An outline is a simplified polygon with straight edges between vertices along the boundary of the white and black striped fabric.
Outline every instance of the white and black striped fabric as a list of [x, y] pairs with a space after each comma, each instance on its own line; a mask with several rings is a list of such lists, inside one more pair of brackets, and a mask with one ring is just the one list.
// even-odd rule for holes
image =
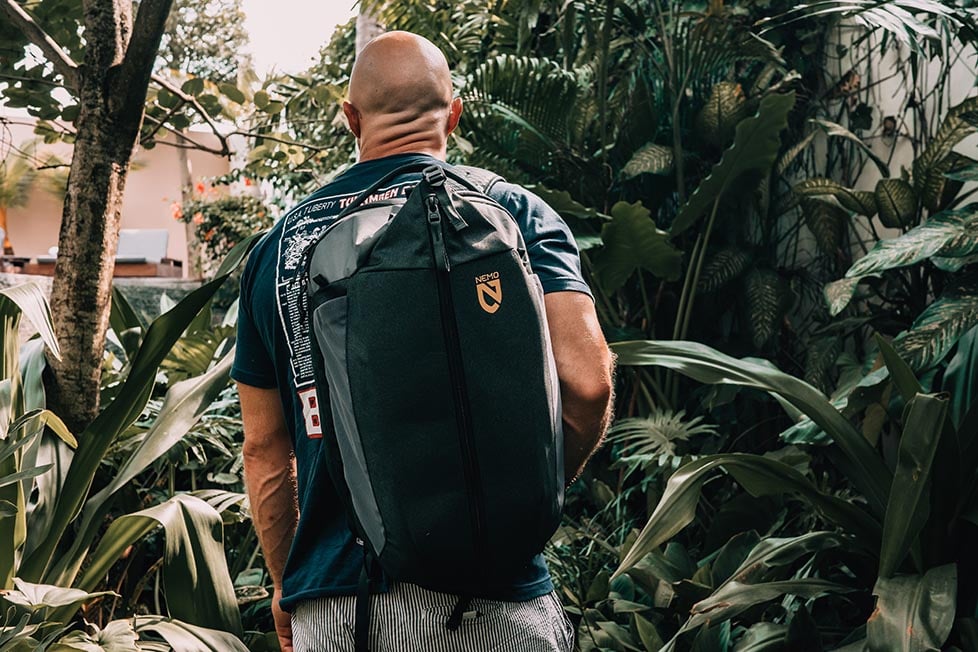
[[[457, 600], [457, 596], [429, 591], [411, 584], [398, 583], [392, 586], [389, 593], [371, 596], [371, 608], [369, 644], [371, 652], [572, 652], [574, 637], [573, 630], [555, 593], [551, 593], [525, 602], [507, 602], [473, 599], [458, 631], [449, 631], [445, 625]], [[354, 650], [354, 596], [337, 596], [304, 601], [298, 604], [292, 615], [293, 643], [295, 652], [345, 652]]]

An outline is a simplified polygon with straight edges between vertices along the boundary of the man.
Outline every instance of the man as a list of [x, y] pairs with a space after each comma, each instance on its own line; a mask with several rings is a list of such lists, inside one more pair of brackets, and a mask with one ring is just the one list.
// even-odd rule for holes
[[[462, 100], [453, 97], [449, 69], [443, 54], [425, 38], [405, 32], [388, 32], [370, 42], [356, 59], [344, 112], [359, 145], [360, 161], [287, 214], [254, 249], [242, 278], [237, 353], [232, 375], [238, 383], [245, 431], [244, 464], [252, 514], [274, 587], [272, 610], [283, 650], [347, 650], [353, 647], [354, 596], [363, 560], [361, 547], [353, 536], [320, 456], [323, 432], [312, 376], [308, 327], [301, 308], [304, 290], [296, 282], [305, 248], [359, 192], [404, 163], [445, 161], [447, 140], [461, 116]], [[612, 358], [598, 324], [591, 295], [581, 276], [578, 253], [565, 223], [537, 197], [515, 185], [498, 182], [489, 193], [515, 216], [525, 237], [533, 270], [541, 280], [561, 392], [567, 480], [574, 480], [600, 442], [610, 418]], [[394, 582], [387, 592], [373, 597], [370, 637], [372, 650], [570, 650], [574, 639], [540, 554], [505, 583], [510, 587], [504, 600], [475, 599], [473, 607], [478, 616], [453, 633], [445, 629], [444, 609], [450, 609], [456, 598]], [[380, 197], [406, 196], [420, 177], [411, 173], [378, 190]]]

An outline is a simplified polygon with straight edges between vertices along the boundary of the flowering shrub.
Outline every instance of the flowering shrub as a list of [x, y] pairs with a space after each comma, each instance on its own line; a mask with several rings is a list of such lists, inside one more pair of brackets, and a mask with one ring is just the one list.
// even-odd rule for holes
[[171, 207], [174, 219], [193, 224], [198, 248], [201, 271], [204, 275], [211, 275], [232, 247], [244, 238], [269, 227], [274, 220], [260, 199], [250, 196], [226, 196], [215, 198], [207, 198], [203, 184], [197, 184], [196, 193], [199, 198], [185, 204], [174, 203]]

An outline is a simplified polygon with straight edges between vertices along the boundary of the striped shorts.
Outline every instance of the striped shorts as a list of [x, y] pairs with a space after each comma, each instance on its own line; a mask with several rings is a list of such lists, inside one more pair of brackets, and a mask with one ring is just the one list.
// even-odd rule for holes
[[[456, 596], [429, 591], [411, 584], [398, 583], [392, 586], [389, 593], [371, 596], [370, 633], [370, 652], [572, 652], [574, 637], [573, 630], [555, 592], [524, 602], [507, 602], [473, 599], [458, 631], [448, 631], [446, 623], [457, 600]], [[299, 602], [291, 615], [294, 652], [345, 652], [354, 650], [354, 596], [335, 596]]]

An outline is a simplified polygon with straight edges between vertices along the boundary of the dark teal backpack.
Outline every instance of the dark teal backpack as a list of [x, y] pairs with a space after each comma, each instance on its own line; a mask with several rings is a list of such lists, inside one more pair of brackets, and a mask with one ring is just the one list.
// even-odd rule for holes
[[[523, 567], [542, 549], [558, 526], [564, 499], [563, 444], [559, 391], [540, 283], [532, 272], [521, 232], [513, 215], [485, 194], [498, 177], [482, 169], [431, 165], [407, 199], [368, 201], [387, 183], [419, 166], [398, 168], [358, 196], [307, 251], [308, 312], [318, 393], [326, 415], [324, 441], [331, 476], [348, 507], [353, 529], [389, 578], [468, 598], [489, 592], [500, 571]], [[461, 600], [448, 626], [456, 628], [468, 599]]]

